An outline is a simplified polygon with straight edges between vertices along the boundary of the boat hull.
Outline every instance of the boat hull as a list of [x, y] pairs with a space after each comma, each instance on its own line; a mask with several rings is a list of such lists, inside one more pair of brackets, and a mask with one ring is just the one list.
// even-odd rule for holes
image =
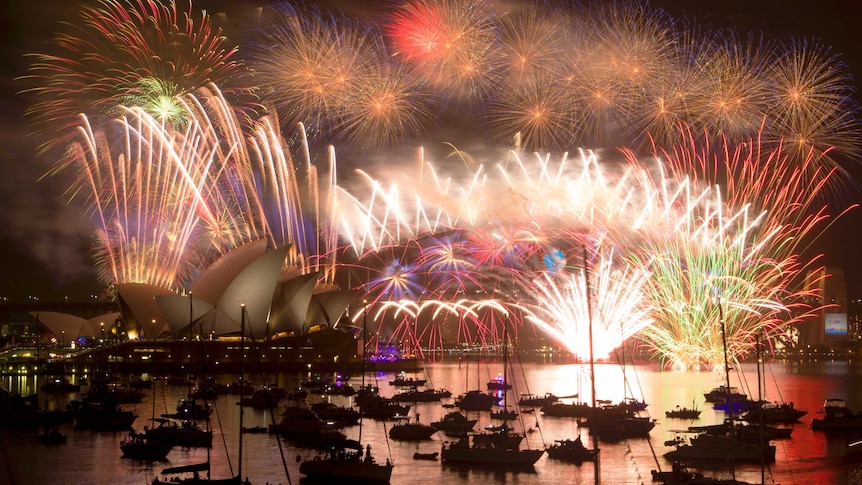
[[479, 449], [473, 448], [461, 449], [450, 447], [444, 447], [441, 453], [442, 460], [446, 462], [469, 464], [513, 466], [531, 466], [535, 464], [544, 453], [544, 450], [512, 450], [490, 449]]
[[368, 483], [388, 483], [391, 477], [393, 466], [388, 464], [383, 465], [375, 463], [370, 463], [359, 460], [313, 460], [301, 462], [299, 470], [300, 473], [311, 479], [330, 480], [343, 480], [347, 483], [363, 482]]

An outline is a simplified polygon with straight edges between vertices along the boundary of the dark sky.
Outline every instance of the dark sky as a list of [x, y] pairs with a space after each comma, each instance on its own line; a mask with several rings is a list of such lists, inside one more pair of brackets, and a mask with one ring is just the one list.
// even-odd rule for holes
[[[22, 302], [32, 294], [44, 301], [59, 300], [66, 296], [80, 301], [99, 291], [88, 255], [91, 239], [92, 227], [76, 207], [67, 205], [63, 196], [70, 173], [58, 178], [41, 178], [54, 161], [51, 156], [36, 157], [36, 143], [28, 134], [28, 123], [23, 113], [31, 101], [27, 95], [18, 94], [26, 85], [17, 78], [27, 73], [26, 53], [49, 51], [47, 44], [61, 19], [74, 19], [74, 2], [65, 0], [5, 0], [0, 7], [0, 34], [3, 44], [0, 59], [0, 160], [0, 297]], [[862, 40], [857, 29], [862, 23], [862, 3], [834, 0], [811, 2], [764, 0], [663, 0], [650, 2], [650, 6], [663, 8], [675, 18], [686, 18], [703, 27], [732, 27], [742, 31], [761, 31], [781, 39], [814, 38], [831, 47], [848, 66], [855, 79], [862, 80]], [[862, 256], [859, 249], [859, 235], [862, 231], [862, 211], [858, 210], [837, 221], [811, 251], [824, 252], [823, 264], [843, 268], [847, 275], [851, 296], [862, 296]], [[242, 10], [242, 5], [253, 5], [255, 1], [199, 0], [194, 3], [212, 13], [229, 6], [229, 12]], [[346, 15], [353, 16], [370, 4], [355, 0], [344, 3]], [[323, 6], [338, 5], [330, 1]]]

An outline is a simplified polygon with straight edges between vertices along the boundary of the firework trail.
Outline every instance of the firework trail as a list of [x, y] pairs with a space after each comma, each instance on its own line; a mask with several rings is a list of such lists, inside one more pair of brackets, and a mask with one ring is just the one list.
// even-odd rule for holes
[[316, 168], [307, 163], [298, 168], [277, 131], [277, 123], [266, 117], [260, 121], [253, 137], [245, 138], [235, 112], [214, 87], [199, 96], [188, 95], [177, 99], [188, 122], [182, 131], [175, 130], [139, 107], [125, 108], [127, 115], [112, 122], [121, 132], [118, 140], [110, 139], [113, 129], [94, 131], [85, 120], [81, 130], [83, 142], [75, 145], [72, 158], [79, 164], [80, 178], [69, 194], [83, 196], [98, 227], [97, 263], [103, 280], [109, 284], [130, 282], [147, 283], [173, 289], [182, 287], [198, 268], [233, 248], [257, 239], [267, 239], [276, 247], [292, 245], [289, 262], [305, 271], [321, 271], [323, 282], [334, 279], [331, 260], [336, 249], [320, 213], [333, 211], [327, 197], [321, 206]]

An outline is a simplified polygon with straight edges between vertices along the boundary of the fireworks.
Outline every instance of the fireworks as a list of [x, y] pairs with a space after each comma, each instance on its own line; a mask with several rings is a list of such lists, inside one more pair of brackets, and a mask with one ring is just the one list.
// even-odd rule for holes
[[254, 90], [246, 82], [243, 64], [235, 59], [236, 47], [230, 47], [205, 14], [196, 15], [190, 2], [185, 12], [172, 2], [134, 0], [101, 0], [94, 6], [84, 8], [76, 22], [69, 24], [70, 32], [58, 35], [55, 41], [56, 53], [35, 55], [29, 77], [39, 84], [32, 89], [40, 99], [28, 110], [46, 137], [43, 148], [64, 147], [74, 138], [79, 114], [86, 114], [92, 122], [122, 114], [119, 105], [138, 106], [165, 121], [171, 121], [180, 109], [174, 102], [178, 95], [192, 93], [210, 83], [217, 83], [239, 113], [249, 113], [256, 108], [252, 94]]
[[[390, 9], [378, 26], [308, 8], [282, 5], [267, 10], [248, 38], [250, 59], [266, 101], [278, 113], [246, 123], [248, 105], [227, 100], [252, 91], [238, 86], [243, 70], [204, 17], [197, 23], [171, 5], [103, 0], [99, 8], [85, 10], [80, 35], [58, 38], [69, 59], [39, 55], [32, 76], [45, 84], [35, 91], [55, 99], [33, 107], [39, 120], [61, 126], [58, 145], [78, 111], [86, 113], [72, 156], [82, 175], [70, 193], [84, 197], [98, 227], [97, 262], [106, 283], [144, 282], [175, 289], [187, 283], [197, 267], [246, 242], [264, 237], [274, 246], [291, 246], [290, 265], [325, 284], [362, 290], [380, 327], [379, 335], [418, 351], [421, 343], [439, 347], [454, 340], [485, 343], [498, 339], [503, 330], [541, 329], [583, 359], [586, 324], [595, 324], [597, 354], [606, 355], [634, 336], [671, 367], [708, 366], [720, 360], [719, 303], [728, 329], [730, 353], [740, 357], [751, 351], [754, 334], [778, 335], [812, 311], [792, 283], [817, 263], [801, 260], [801, 241], [828, 223], [827, 189], [839, 181], [835, 154], [856, 156], [862, 147], [850, 83], [838, 58], [814, 43], [777, 44], [760, 37], [687, 31], [661, 12], [633, 3], [553, 10], [537, 5], [508, 7], [480, 0], [416, 0]], [[446, 164], [420, 150], [417, 164], [387, 157], [386, 172], [370, 164], [340, 173], [330, 142], [361, 150], [403, 144], [448, 116], [486, 140], [513, 141], [514, 150]], [[624, 146], [615, 157], [600, 151], [565, 151], [579, 145]], [[532, 154], [528, 151], [560, 151], [560, 156]], [[640, 153], [648, 148], [655, 160], [644, 161]], [[303, 152], [297, 164], [289, 149]]]

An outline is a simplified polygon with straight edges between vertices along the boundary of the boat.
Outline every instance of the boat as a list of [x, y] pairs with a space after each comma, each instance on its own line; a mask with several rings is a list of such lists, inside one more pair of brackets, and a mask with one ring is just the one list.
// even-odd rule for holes
[[665, 412], [666, 417], [670, 418], [681, 419], [697, 419], [700, 417], [701, 411], [694, 408], [680, 407], [678, 404], [675, 409]]
[[469, 419], [459, 411], [454, 411], [446, 414], [438, 421], [430, 423], [431, 426], [448, 434], [460, 435], [472, 431], [479, 419]]
[[53, 445], [66, 444], [67, 440], [67, 436], [61, 433], [58, 428], [54, 427], [49, 427], [46, 431], [38, 436], [38, 442], [48, 445]]
[[455, 403], [461, 410], [468, 411], [490, 411], [493, 405], [498, 405], [502, 398], [488, 393], [484, 393], [478, 390], [470, 390], [456, 398]]
[[65, 394], [77, 392], [80, 392], [81, 388], [81, 384], [75, 384], [68, 382], [68, 380], [64, 378], [55, 378], [40, 387], [43, 392], [54, 394]]
[[[238, 454], [238, 469], [236, 475], [223, 478], [212, 478], [210, 474], [211, 470], [210, 450], [207, 446], [207, 460], [203, 462], [162, 469], [160, 477], [155, 477], [152, 481], [152, 485], [251, 485], [248, 479], [242, 479], [243, 451], [243, 432], [242, 434], [244, 411], [241, 405], [239, 411]], [[246, 320], [247, 312], [243, 303], [241, 307], [240, 330], [240, 377], [238, 381], [242, 382], [244, 378], [244, 364], [246, 329]], [[195, 314], [190, 310], [190, 316]], [[207, 476], [200, 476], [203, 472]]]
[[[523, 434], [513, 433], [510, 427], [505, 423], [490, 433], [483, 433], [464, 435], [455, 442], [443, 442], [441, 450], [441, 457], [444, 462], [471, 465], [494, 465], [500, 467], [532, 467], [545, 452], [545, 449], [522, 449], [520, 445], [524, 438]], [[503, 338], [504, 374], [503, 382], [506, 382], [508, 357], [508, 339], [507, 326], [504, 326]], [[504, 402], [508, 393], [504, 389], [503, 394]]]
[[428, 379], [417, 379], [412, 377], [408, 377], [402, 372], [399, 376], [389, 382], [391, 386], [398, 387], [420, 387], [426, 385]]
[[[384, 463], [378, 463], [371, 453], [371, 445], [366, 445], [364, 455], [361, 441], [363, 418], [359, 419], [359, 440], [345, 440], [331, 446], [328, 453], [322, 457], [318, 455], [309, 460], [300, 461], [299, 472], [310, 479], [319, 480], [333, 480], [345, 483], [357, 482], [388, 483], [391, 478], [393, 466], [388, 457]], [[365, 381], [365, 360], [364, 346], [367, 341], [367, 308], [364, 308], [363, 314], [362, 355], [362, 383], [360, 389], [366, 390]]]
[[807, 411], [796, 409], [793, 403], [773, 403], [765, 402], [751, 408], [741, 416], [742, 420], [752, 423], [779, 423], [790, 424], [798, 422], [800, 418], [807, 414]]
[[493, 411], [489, 414], [491, 419], [504, 420], [512, 420], [516, 419], [519, 413], [513, 410], [504, 407], [504, 409], [497, 411]]
[[302, 435], [320, 436], [327, 435], [335, 435], [339, 427], [334, 420], [324, 420], [308, 407], [300, 406], [289, 406], [282, 412], [281, 419], [277, 424], [273, 424], [269, 426], [269, 434]]
[[492, 391], [506, 391], [512, 389], [512, 384], [506, 381], [505, 377], [499, 376], [487, 382], [487, 390]]
[[162, 417], [184, 420], [208, 420], [212, 412], [212, 407], [209, 402], [199, 403], [194, 399], [181, 399], [176, 408], [177, 412], [173, 414], [163, 414]]
[[589, 428], [591, 434], [599, 437], [604, 441], [616, 442], [624, 439], [639, 438], [648, 438], [650, 432], [656, 425], [655, 420], [645, 416], [638, 416], [627, 408], [609, 407], [607, 408], [600, 408], [586, 419], [584, 425]]
[[502, 447], [497, 446], [495, 440], [476, 440], [476, 435], [463, 437], [455, 442], [444, 442], [441, 451], [441, 457], [444, 462], [478, 465], [496, 465], [501, 467], [512, 466], [525, 466], [532, 467], [546, 451], [542, 449], [525, 449]]
[[259, 434], [266, 433], [268, 432], [268, 428], [264, 426], [257, 426], [253, 427], [243, 427], [241, 431], [242, 433], [253, 434]]
[[[790, 427], [778, 427], [756, 424], [750, 424], [736, 423], [734, 426], [734, 435], [736, 439], [748, 443], [759, 443], [762, 436], [765, 440], [770, 441], [776, 439], [790, 439], [794, 428]], [[724, 423], [720, 424], [701, 426], [692, 426], [688, 427], [688, 431], [694, 433], [702, 433], [717, 435], [729, 435], [730, 423], [728, 419]]]
[[129, 458], [148, 461], [158, 461], [165, 460], [173, 446], [168, 443], [155, 442], [147, 438], [146, 434], [140, 433], [130, 432], [127, 438], [120, 443], [120, 448], [125, 458]]
[[410, 389], [396, 394], [391, 399], [392, 401], [401, 402], [432, 402], [439, 401], [445, 398], [451, 397], [452, 393], [450, 391], [443, 389], [429, 389], [419, 390], [414, 387]]
[[551, 393], [547, 393], [543, 396], [539, 396], [527, 393], [528, 394], [522, 394], [518, 402], [519, 407], [541, 407], [557, 403], [560, 398]]
[[[251, 485], [248, 480], [242, 480], [239, 476], [217, 479], [209, 478], [209, 462], [193, 464], [166, 468], [161, 471], [161, 475], [167, 478], [154, 478], [151, 485]], [[190, 476], [181, 477], [185, 474], [192, 474]], [[201, 472], [207, 475], [201, 477]]]
[[190, 420], [177, 420], [166, 418], [153, 418], [151, 419], [157, 426], [153, 428], [144, 428], [144, 434], [148, 440], [158, 443], [167, 444], [184, 447], [212, 447], [213, 433], [211, 429], [201, 427], [197, 422]]
[[675, 445], [675, 449], [662, 455], [669, 460], [684, 462], [699, 461], [714, 461], [727, 462], [731, 461], [757, 463], [770, 463], [775, 461], [776, 447], [770, 444], [763, 446], [759, 443], [754, 444], [736, 440], [731, 441], [730, 437], [703, 433], [685, 440], [678, 440]]
[[437, 460], [439, 452], [432, 452], [426, 453], [416, 452], [412, 455], [414, 460]]
[[811, 426], [813, 430], [839, 431], [850, 431], [862, 429], [862, 413], [855, 413], [850, 410], [843, 399], [835, 398], [831, 398], [824, 402], [822, 413], [824, 417], [812, 419]]
[[432, 426], [423, 424], [419, 422], [419, 415], [417, 412], [415, 422], [409, 422], [401, 424], [397, 424], [391, 427], [388, 434], [391, 439], [408, 441], [428, 440], [439, 430]]
[[746, 400], [748, 396], [740, 391], [737, 387], [722, 385], [715, 387], [704, 395], [706, 402], [714, 403], [726, 400], [730, 395], [732, 400]]
[[558, 460], [579, 463], [586, 461], [593, 461], [597, 455], [597, 450], [593, 449], [589, 449], [584, 446], [580, 436], [573, 440], [567, 439], [554, 441], [554, 444], [546, 448], [549, 457]]
[[676, 484], [686, 484], [690, 483], [694, 480], [699, 480], [704, 479], [704, 474], [700, 472], [690, 470], [689, 468], [677, 461], [672, 464], [672, 469], [668, 471], [651, 470], [652, 481], [661, 482], [667, 485]]
[[562, 417], [585, 418], [589, 417], [592, 413], [592, 406], [585, 403], [553, 403], [555, 404], [546, 405], [541, 407], [540, 411], [543, 415], [555, 417]]
[[270, 387], [264, 387], [253, 392], [251, 396], [241, 398], [240, 403], [243, 406], [248, 406], [257, 409], [268, 409], [276, 407], [280, 401], [286, 397], [287, 393], [283, 390]]
[[323, 420], [333, 422], [340, 427], [357, 425], [361, 416], [359, 412], [351, 408], [334, 404], [326, 401], [311, 404], [311, 410]]
[[131, 429], [132, 425], [138, 416], [132, 411], [122, 410], [117, 402], [89, 402], [71, 401], [67, 407], [71, 412], [77, 428], [84, 429], [107, 430], [126, 430]]

